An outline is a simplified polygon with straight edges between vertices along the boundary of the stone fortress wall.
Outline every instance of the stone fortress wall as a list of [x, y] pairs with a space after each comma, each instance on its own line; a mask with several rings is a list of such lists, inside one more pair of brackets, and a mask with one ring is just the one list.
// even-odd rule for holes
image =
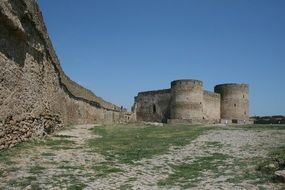
[[204, 119], [210, 122], [211, 123], [217, 123], [220, 121], [221, 115], [221, 96], [220, 94], [208, 91], [204, 91], [203, 94], [203, 115]]
[[249, 123], [249, 88], [247, 84], [223, 84], [215, 86], [215, 92], [204, 91], [202, 81], [196, 80], [178, 80], [171, 82], [171, 89], [146, 92], [141, 92], [135, 97], [135, 101], [133, 109], [137, 116], [137, 121], [159, 122], [180, 123], [245, 123]]
[[47, 32], [42, 15], [37, 4], [36, 0], [1, 0], [0, 3], [0, 105], [0, 149], [12, 146], [18, 142], [31, 138], [44, 135], [50, 133], [64, 125], [91, 123], [111, 123], [132, 120], [132, 115], [125, 110], [96, 96], [95, 94], [74, 82], [66, 76], [61, 67]]

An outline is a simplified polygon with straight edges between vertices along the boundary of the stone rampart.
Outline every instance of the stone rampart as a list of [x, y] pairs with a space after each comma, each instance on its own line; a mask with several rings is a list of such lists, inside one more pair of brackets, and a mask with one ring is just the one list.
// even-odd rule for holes
[[[121, 108], [98, 97], [88, 90], [74, 82], [66, 76], [61, 67], [49, 37], [39, 8], [35, 0], [1, 0], [0, 3], [0, 104], [0, 147], [8, 147], [13, 145], [18, 142], [30, 137], [42, 136], [47, 133], [46, 130], [52, 131], [57, 129], [63, 125], [105, 122], [111, 123], [125, 120], [124, 113]], [[58, 118], [49, 120], [44, 116]]]

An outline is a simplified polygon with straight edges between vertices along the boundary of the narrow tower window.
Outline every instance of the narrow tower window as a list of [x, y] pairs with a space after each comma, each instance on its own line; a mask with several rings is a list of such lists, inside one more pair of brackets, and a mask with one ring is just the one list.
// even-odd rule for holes
[[153, 104], [153, 113], [156, 113], [156, 106], [157, 105]]
[[234, 104], [234, 108], [235, 107], [238, 105]]

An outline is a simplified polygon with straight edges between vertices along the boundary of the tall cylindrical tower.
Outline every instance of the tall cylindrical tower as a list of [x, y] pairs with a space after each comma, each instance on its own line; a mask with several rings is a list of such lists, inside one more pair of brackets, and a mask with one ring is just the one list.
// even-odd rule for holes
[[177, 80], [171, 82], [171, 108], [170, 115], [171, 119], [180, 119], [199, 120], [203, 119], [203, 85], [202, 81], [196, 80]]
[[222, 84], [215, 86], [214, 92], [221, 94], [221, 119], [232, 120], [244, 120], [248, 121], [249, 119], [249, 86], [246, 84]]

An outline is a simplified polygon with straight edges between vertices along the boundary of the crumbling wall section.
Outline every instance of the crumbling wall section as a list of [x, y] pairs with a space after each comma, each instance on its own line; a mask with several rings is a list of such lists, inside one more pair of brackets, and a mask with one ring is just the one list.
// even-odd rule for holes
[[161, 122], [167, 122], [167, 120], [170, 116], [170, 107], [171, 91], [170, 89], [166, 89], [164, 90], [150, 91], [137, 93], [139, 94], [135, 98], [135, 100], [134, 111], [136, 115], [136, 120], [139, 121]]
[[36, 117], [30, 116], [26, 116], [22, 118], [18, 118], [17, 120], [11, 117], [6, 118], [4, 122], [0, 124], [0, 150], [3, 149], [8, 148], [15, 145], [20, 142], [25, 141], [31, 138], [35, 138], [48, 135], [48, 134], [52, 133], [56, 130], [62, 128], [62, 126], [60, 118], [58, 115], [40, 115]]

